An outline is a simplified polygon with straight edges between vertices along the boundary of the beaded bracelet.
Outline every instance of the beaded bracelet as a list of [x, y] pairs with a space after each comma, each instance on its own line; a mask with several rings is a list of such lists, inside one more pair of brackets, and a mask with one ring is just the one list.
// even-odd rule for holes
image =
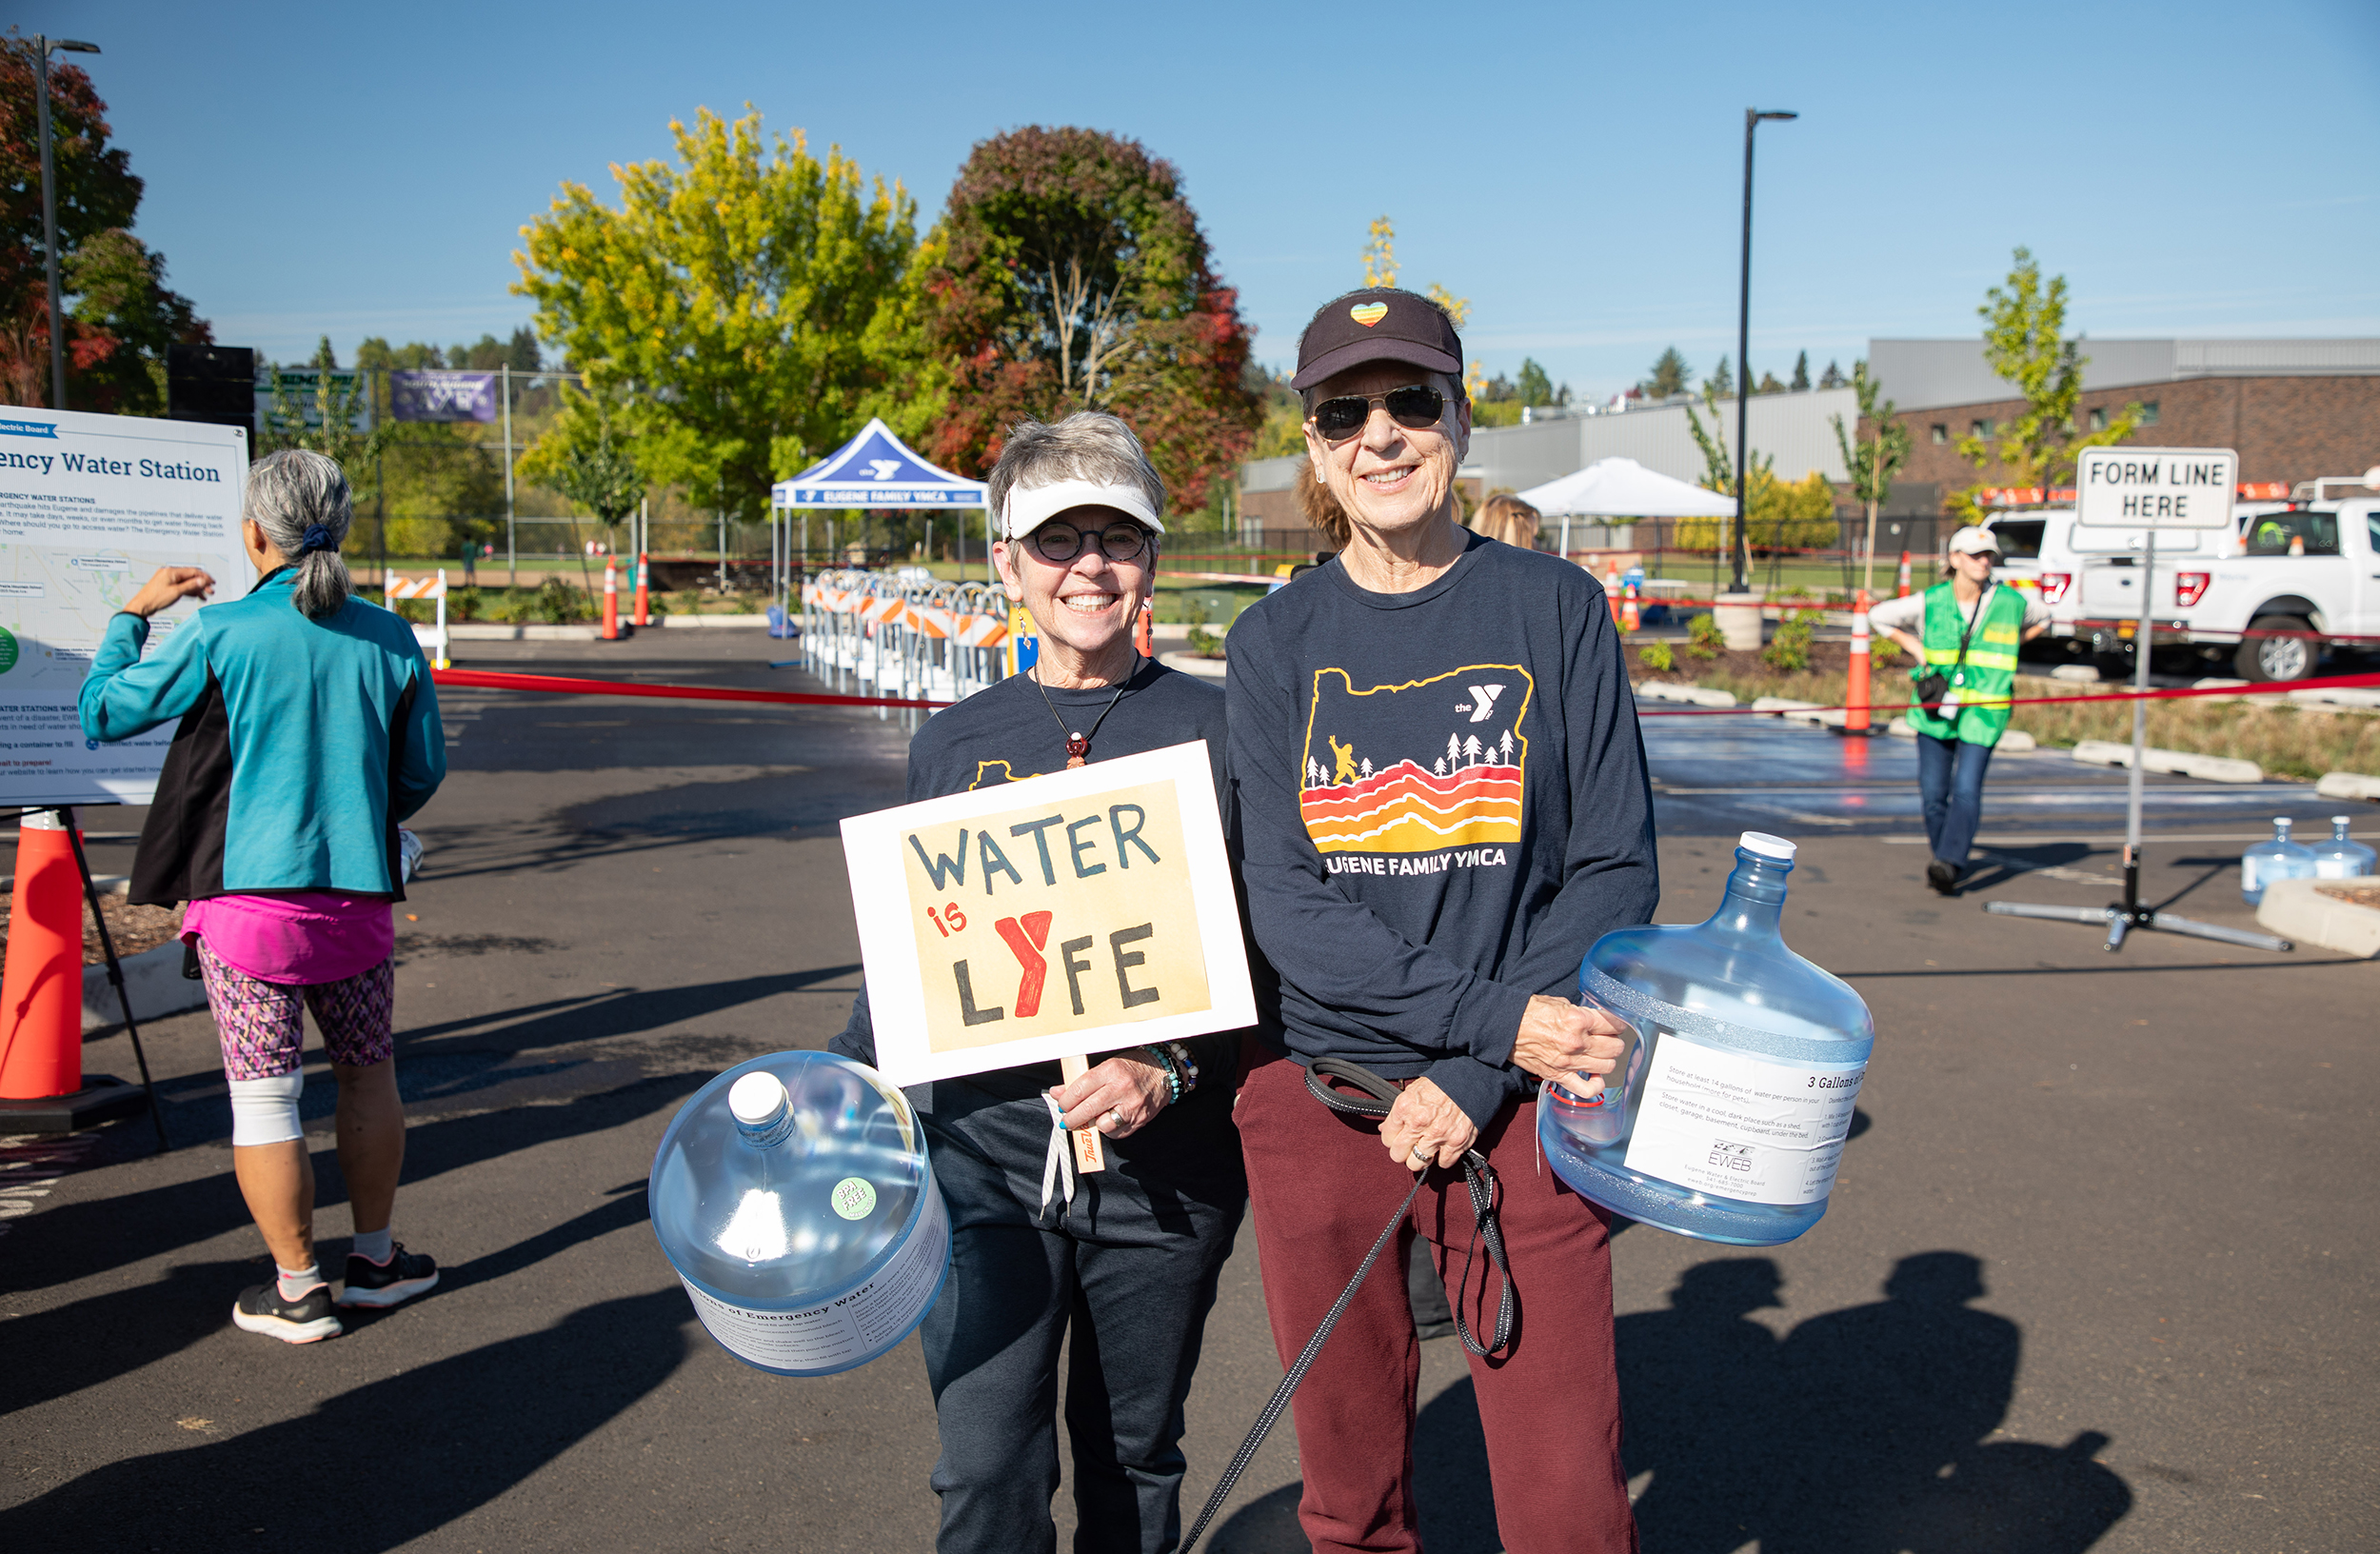
[[1161, 1046], [1151, 1044], [1143, 1047], [1165, 1072], [1168, 1090], [1168, 1106], [1178, 1103], [1185, 1091], [1181, 1074], [1172, 1055]]
[[1200, 1068], [1189, 1048], [1183, 1044], [1177, 1042], [1165, 1044], [1182, 1068], [1185, 1076], [1183, 1090], [1185, 1094], [1196, 1090], [1200, 1076]]

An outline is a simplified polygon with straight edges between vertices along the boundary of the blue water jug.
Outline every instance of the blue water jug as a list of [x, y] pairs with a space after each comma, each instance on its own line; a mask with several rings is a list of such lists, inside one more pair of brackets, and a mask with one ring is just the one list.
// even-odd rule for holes
[[2314, 877], [2329, 879], [2345, 879], [2370, 876], [2375, 872], [2375, 859], [2380, 857], [2372, 847], [2352, 840], [2350, 834], [2350, 816], [2331, 816], [2332, 833], [2328, 842], [2312, 848]]
[[1874, 1042], [1873, 1017], [1853, 988], [1785, 946], [1778, 925], [1796, 845], [1766, 833], [1745, 832], [1717, 912], [1700, 926], [1627, 927], [1600, 937], [1581, 963], [1579, 1001], [1624, 1023], [1626, 1048], [1603, 1093], [1584, 1100], [1561, 1083], [1547, 1084], [1538, 1106], [1539, 1143], [1556, 1173], [1581, 1194], [1631, 1219], [1691, 1237], [1745, 1245], [1774, 1245], [1798, 1237], [1824, 1214]]
[[2312, 850], [2291, 840], [2291, 821], [2285, 817], [2274, 818], [2274, 837], [2245, 849], [2241, 861], [2241, 888], [2244, 901], [2252, 906], [2261, 903], [2266, 886], [2273, 880], [2310, 876], [2315, 871]]
[[918, 1325], [939, 1293], [949, 1264], [949, 1220], [933, 1177], [919, 1119], [904, 1096], [870, 1067], [826, 1053], [795, 1050], [751, 1060], [717, 1076], [687, 1101], [664, 1133], [649, 1180], [649, 1213], [660, 1245], [683, 1282], [705, 1328], [728, 1351], [756, 1368], [791, 1376], [825, 1376], [863, 1364], [895, 1346]]

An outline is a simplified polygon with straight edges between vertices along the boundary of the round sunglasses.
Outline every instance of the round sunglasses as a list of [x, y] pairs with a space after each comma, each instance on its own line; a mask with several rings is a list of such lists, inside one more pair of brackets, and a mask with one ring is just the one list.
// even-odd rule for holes
[[1335, 444], [1359, 434], [1368, 422], [1373, 406], [1382, 406], [1397, 424], [1410, 429], [1422, 429], [1436, 425], [1445, 410], [1445, 394], [1426, 385], [1408, 385], [1378, 395], [1346, 395], [1324, 400], [1313, 408], [1311, 419], [1319, 435]]
[[1086, 541], [1096, 540], [1102, 554], [1111, 561], [1128, 561], [1140, 554], [1149, 543], [1150, 532], [1138, 524], [1121, 521], [1097, 530], [1084, 530], [1063, 522], [1052, 521], [1036, 528], [1027, 543], [1041, 559], [1055, 565], [1069, 565], [1081, 555]]

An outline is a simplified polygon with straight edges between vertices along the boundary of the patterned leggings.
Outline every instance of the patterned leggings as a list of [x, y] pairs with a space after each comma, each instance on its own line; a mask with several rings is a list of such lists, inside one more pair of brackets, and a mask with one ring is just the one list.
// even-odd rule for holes
[[354, 1067], [372, 1066], [392, 1057], [393, 968], [388, 959], [351, 978], [332, 983], [302, 986], [270, 983], [244, 974], [220, 959], [201, 937], [195, 942], [210, 1009], [218, 1027], [227, 1077], [232, 1080], [275, 1078], [300, 1070], [305, 1009], [311, 1008], [332, 1062]]

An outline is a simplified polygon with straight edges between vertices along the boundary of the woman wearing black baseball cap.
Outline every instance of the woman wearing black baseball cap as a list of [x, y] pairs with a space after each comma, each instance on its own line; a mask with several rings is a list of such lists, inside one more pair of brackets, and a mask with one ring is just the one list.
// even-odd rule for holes
[[[1414, 1181], [1425, 1174], [1392, 1266], [1423, 1236], [1457, 1306], [1491, 1353], [1471, 1360], [1504, 1545], [1516, 1553], [1636, 1548], [1621, 1465], [1606, 1214], [1534, 1165], [1535, 1105], [1542, 1079], [1593, 1090], [1621, 1050], [1614, 1025], [1570, 1001], [1582, 953], [1604, 930], [1648, 921], [1657, 899], [1649, 785], [1616, 632], [1601, 589], [1580, 568], [1462, 528], [1454, 480], [1471, 432], [1460, 342], [1444, 310], [1406, 290], [1370, 288], [1324, 304], [1301, 337], [1297, 376], [1311, 469], [1347, 516], [1345, 548], [1239, 616], [1229, 653], [1229, 764], [1241, 815], [1244, 874], [1257, 940], [1279, 972], [1285, 1053], [1252, 1044], [1237, 1105], [1269, 1314], [1284, 1365], [1299, 1350]], [[1367, 1279], [1294, 1399], [1304, 1478], [1300, 1523], [1317, 1551], [1418, 1548], [1412, 1487], [1413, 1400], [1419, 1346], [1401, 1281]], [[1466, 1263], [1475, 1217], [1458, 1165], [1475, 1148], [1500, 1178], [1497, 1208], [1522, 1319], [1500, 1345], [1493, 1332], [1499, 1290], [1484, 1255]], [[1359, 1062], [1402, 1091], [1377, 1136], [1311, 1097], [1300, 1066], [1324, 1057]]]

